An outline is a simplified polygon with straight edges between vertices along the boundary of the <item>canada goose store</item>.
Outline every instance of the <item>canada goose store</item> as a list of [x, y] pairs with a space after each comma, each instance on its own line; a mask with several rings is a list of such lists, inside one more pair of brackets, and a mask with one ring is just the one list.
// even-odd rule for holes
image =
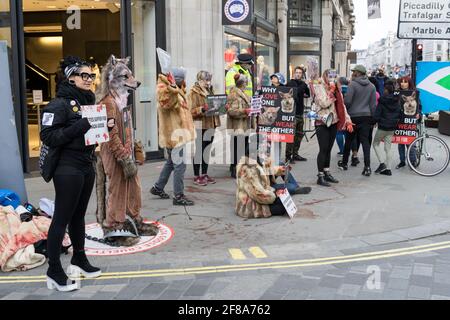
[[131, 68], [142, 85], [130, 99], [134, 109], [136, 137], [142, 141], [149, 157], [159, 157], [157, 119], [155, 93], [158, 66], [156, 56], [156, 47], [165, 48], [165, 0], [90, 0], [86, 1], [68, 0], [0, 0], [0, 41], [6, 42], [8, 55], [14, 111], [24, 173], [38, 170], [38, 159], [40, 150], [39, 127], [40, 115], [51, 99], [55, 97], [56, 75], [60, 60], [67, 55], [74, 55], [97, 64], [99, 74], [111, 53], [118, 57], [131, 56]]

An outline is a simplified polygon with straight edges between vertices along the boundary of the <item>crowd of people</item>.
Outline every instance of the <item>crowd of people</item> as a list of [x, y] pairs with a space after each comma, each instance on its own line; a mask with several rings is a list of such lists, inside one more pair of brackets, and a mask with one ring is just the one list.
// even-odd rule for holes
[[[252, 113], [253, 82], [252, 78], [253, 56], [241, 53], [226, 75], [227, 106], [226, 110], [227, 126], [233, 145], [229, 175], [236, 179], [236, 196], [235, 213], [242, 218], [265, 218], [275, 215], [286, 215], [287, 211], [279, 195], [286, 188], [291, 195], [311, 193], [311, 187], [301, 187], [290, 170], [296, 161], [308, 161], [299, 154], [304, 132], [305, 99], [311, 98], [316, 113], [315, 126], [319, 150], [317, 157], [317, 185], [327, 187], [340, 182], [331, 173], [332, 150], [336, 140], [341, 158], [337, 165], [339, 169], [346, 170], [351, 156], [351, 166], [358, 166], [358, 149], [362, 146], [364, 157], [363, 175], [371, 176], [371, 151], [372, 143], [379, 163], [375, 173], [392, 176], [391, 140], [402, 112], [396, 90], [415, 90], [411, 79], [406, 77], [393, 81], [380, 74], [375, 77], [368, 77], [364, 66], [359, 65], [352, 69], [352, 79], [333, 77], [330, 70], [325, 70], [320, 79], [305, 80], [305, 67], [296, 67], [292, 78], [287, 83], [283, 74], [278, 72], [269, 76], [274, 87], [285, 86], [295, 88], [295, 141], [286, 145], [285, 163], [273, 159], [273, 149], [282, 150], [257, 131], [257, 118]], [[140, 185], [130, 137], [121, 138], [124, 129], [120, 114], [126, 104], [129, 88], [136, 90], [139, 84], [126, 66], [127, 61], [110, 58], [111, 71], [106, 71], [102, 81], [109, 81], [112, 87], [96, 82], [103, 95], [97, 98], [91, 88], [97, 77], [90, 63], [76, 57], [67, 57], [62, 61], [56, 97], [46, 108], [40, 135], [43, 143], [59, 150], [52, 177], [56, 193], [54, 217], [48, 235], [49, 267], [47, 273], [48, 287], [64, 291], [76, 290], [76, 284], [66, 276], [60, 261], [61, 243], [67, 226], [74, 249], [71, 265], [78, 268], [84, 276], [95, 278], [101, 274], [101, 270], [90, 264], [84, 251], [85, 231], [84, 219], [95, 180], [95, 146], [85, 146], [84, 136], [91, 127], [89, 119], [81, 116], [80, 107], [102, 101], [108, 105], [108, 127], [113, 141], [102, 145], [100, 154], [106, 175], [115, 182], [109, 187], [109, 201], [123, 201], [117, 207], [110, 202], [106, 206], [120, 208], [121, 212], [107, 213], [104, 229], [116, 236], [123, 235], [129, 214], [139, 232], [150, 234], [156, 231], [146, 227], [139, 214], [141, 206]], [[149, 192], [163, 199], [171, 199], [164, 190], [173, 172], [173, 205], [191, 206], [195, 203], [185, 195], [186, 145], [194, 142], [196, 151], [193, 160], [194, 184], [201, 186], [217, 183], [208, 173], [210, 156], [215, 130], [221, 125], [220, 116], [208, 114], [207, 97], [214, 94], [211, 72], [203, 70], [198, 72], [195, 83], [188, 92], [186, 85], [186, 69], [176, 67], [158, 77], [157, 94], [159, 129], [159, 145], [166, 150], [167, 158], [158, 178]], [[400, 160], [397, 169], [405, 166], [405, 145], [398, 145]], [[116, 87], [121, 80], [125, 82], [122, 89]], [[115, 68], [120, 62], [124, 64], [123, 69]]]

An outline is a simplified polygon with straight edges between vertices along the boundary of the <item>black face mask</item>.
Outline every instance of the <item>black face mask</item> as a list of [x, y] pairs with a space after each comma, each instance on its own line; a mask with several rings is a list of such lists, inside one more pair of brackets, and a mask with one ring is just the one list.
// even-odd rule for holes
[[95, 104], [96, 100], [95, 94], [90, 90], [84, 90], [79, 88], [74, 84], [70, 83], [69, 81], [65, 80], [59, 84], [58, 88], [57, 97], [62, 98], [75, 100], [81, 105], [91, 105]]

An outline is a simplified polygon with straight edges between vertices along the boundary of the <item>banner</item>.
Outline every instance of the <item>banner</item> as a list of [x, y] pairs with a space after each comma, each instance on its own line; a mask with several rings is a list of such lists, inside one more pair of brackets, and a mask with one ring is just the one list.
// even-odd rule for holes
[[94, 145], [103, 143], [108, 142], [110, 138], [107, 126], [107, 113], [105, 105], [91, 105], [87, 106], [81, 106], [82, 118], [88, 118], [91, 125], [91, 129], [85, 134], [85, 142], [86, 146]]
[[15, 192], [20, 196], [22, 203], [28, 202], [23, 173], [22, 162], [18, 139], [11, 89], [9, 65], [8, 58], [8, 50], [6, 41], [0, 41], [0, 104], [2, 111], [2, 115], [0, 118], [0, 133], [2, 144], [2, 154], [0, 158], [0, 189], [8, 189]]
[[420, 92], [420, 100], [422, 107], [422, 113], [430, 113], [442, 110], [450, 111], [450, 62], [417, 62], [417, 74], [416, 76], [417, 88]]
[[368, 0], [368, 19], [376, 19], [381, 18], [381, 11], [380, 4], [380, 0]]
[[260, 91], [260, 95], [262, 96], [262, 112], [258, 119], [258, 131], [263, 134], [267, 134], [269, 141], [280, 142], [293, 143], [295, 134], [295, 103], [293, 98], [296, 93], [296, 88], [282, 87], [267, 87], [263, 86]]
[[392, 140], [393, 143], [410, 145], [417, 136], [418, 114], [419, 116], [418, 103], [418, 96], [416, 91], [399, 91], [398, 93], [400, 97], [399, 102], [402, 106], [403, 113], [401, 118], [394, 133]]
[[205, 116], [220, 116], [226, 114], [227, 110], [226, 109], [227, 99], [227, 95], [209, 95], [211, 96], [207, 96], [207, 100], [208, 108], [207, 113], [206, 111]]

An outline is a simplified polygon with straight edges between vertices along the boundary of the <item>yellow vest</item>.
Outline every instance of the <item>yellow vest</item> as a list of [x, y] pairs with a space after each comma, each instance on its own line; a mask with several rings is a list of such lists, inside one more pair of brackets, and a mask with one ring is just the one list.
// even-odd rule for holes
[[226, 75], [226, 92], [227, 96], [230, 92], [230, 88], [235, 87], [235, 81], [234, 77], [236, 73], [241, 73], [248, 76], [248, 82], [247, 86], [244, 91], [247, 96], [251, 98], [253, 95], [253, 84], [250, 72], [239, 65], [235, 63], [229, 70]]

